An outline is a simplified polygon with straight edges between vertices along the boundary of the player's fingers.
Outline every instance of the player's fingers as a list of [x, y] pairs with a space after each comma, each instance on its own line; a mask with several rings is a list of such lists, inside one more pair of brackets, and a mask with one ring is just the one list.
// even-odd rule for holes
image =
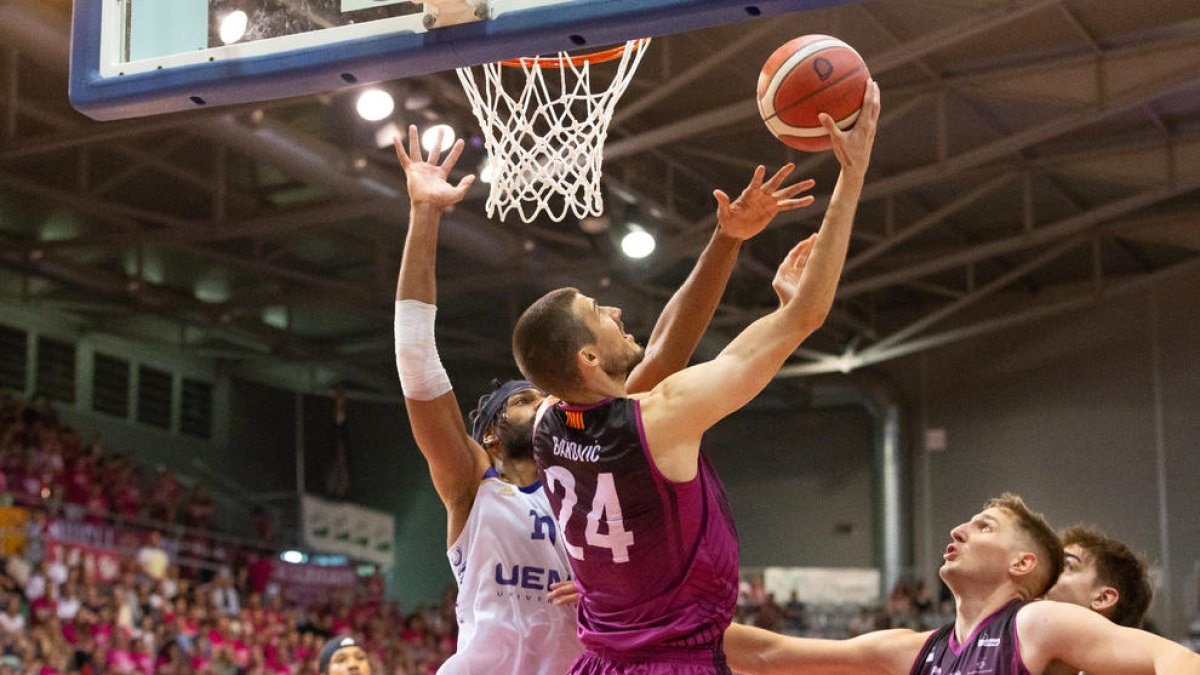
[[836, 138], [841, 136], [845, 133], [838, 128], [835, 122], [831, 116], [823, 112], [818, 115], [819, 121], [831, 138]]
[[869, 80], [864, 100], [862, 116], [866, 118], [866, 122], [873, 125], [877, 121], [880, 110], [880, 90], [877, 82], [873, 80]]
[[406, 170], [411, 162], [408, 156], [407, 151], [400, 137], [396, 135], [393, 139], [393, 144], [397, 158], [402, 168]]
[[765, 166], [760, 165], [756, 168], [748, 189], [758, 189], [762, 184], [765, 173]]
[[414, 162], [421, 162], [421, 152], [418, 131], [416, 125], [409, 125], [409, 135], [408, 152], [410, 159]]
[[451, 171], [464, 150], [465, 145], [465, 141], [461, 139], [456, 141], [451, 150], [442, 164], [442, 168], [447, 174]]
[[428, 159], [427, 158], [428, 163], [436, 165], [440, 157], [442, 149], [442, 143], [445, 131], [443, 128], [439, 127], [435, 136], [433, 147], [429, 152]]
[[805, 241], [801, 241], [792, 247], [784, 261], [784, 266], [793, 266], [804, 250]]
[[455, 188], [459, 193], [460, 195], [465, 193], [474, 182], [477, 177], [473, 174], [468, 174], [459, 181]]
[[778, 202], [778, 206], [780, 210], [791, 210], [811, 206], [815, 201], [815, 197], [810, 195], [801, 198], [793, 199], [788, 199]]
[[713, 196], [717, 203], [719, 213], [723, 215], [729, 212], [731, 204], [730, 199], [724, 191], [718, 189], [713, 191]]
[[815, 180], [811, 179], [807, 179], [798, 183], [788, 186], [777, 191], [773, 194], [778, 198], [789, 198], [801, 193], [812, 189], [815, 185]]
[[766, 187], [775, 191], [785, 178], [791, 174], [795, 167], [794, 163], [789, 162], [780, 168], [771, 178], [766, 184]]

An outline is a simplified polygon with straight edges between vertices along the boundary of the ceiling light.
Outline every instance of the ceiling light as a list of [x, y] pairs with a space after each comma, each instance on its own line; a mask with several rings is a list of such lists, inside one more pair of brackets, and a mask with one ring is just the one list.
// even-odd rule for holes
[[377, 147], [382, 148], [392, 147], [395, 138], [400, 137], [404, 137], [398, 124], [394, 121], [389, 121], [378, 129], [375, 133], [375, 139]]
[[220, 38], [224, 44], [231, 44], [240, 40], [245, 35], [248, 25], [248, 16], [243, 10], [236, 10], [226, 15], [222, 20], [220, 25], [219, 34]]
[[357, 113], [366, 121], [378, 121], [390, 116], [394, 109], [394, 100], [390, 94], [380, 89], [367, 89], [360, 94], [356, 104]]
[[482, 183], [491, 184], [495, 176], [495, 171], [493, 163], [491, 159], [487, 157], [481, 164], [479, 168], [479, 178]]
[[432, 152], [434, 145], [437, 141], [439, 131], [441, 134], [441, 151], [443, 152], [450, 148], [454, 143], [457, 137], [453, 128], [446, 124], [438, 124], [428, 128], [422, 133], [421, 140], [421, 144], [426, 153]]
[[647, 257], [655, 250], [656, 242], [652, 235], [639, 226], [635, 225], [629, 225], [629, 231], [623, 238], [621, 242], [621, 247], [624, 254], [628, 257], [634, 259], [641, 259]]

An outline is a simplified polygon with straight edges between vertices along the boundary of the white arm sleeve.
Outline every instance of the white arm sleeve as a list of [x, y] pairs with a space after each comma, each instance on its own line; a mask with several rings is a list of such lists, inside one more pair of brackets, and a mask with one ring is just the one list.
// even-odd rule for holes
[[394, 328], [397, 367], [404, 396], [411, 399], [425, 401], [434, 399], [451, 390], [451, 384], [437, 352], [434, 336], [434, 326], [437, 307], [415, 300], [396, 300]]

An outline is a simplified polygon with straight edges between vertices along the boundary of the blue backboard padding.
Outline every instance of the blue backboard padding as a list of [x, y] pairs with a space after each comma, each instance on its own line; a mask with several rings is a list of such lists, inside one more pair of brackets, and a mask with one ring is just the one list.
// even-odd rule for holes
[[[74, 0], [70, 101], [77, 110], [97, 120], [112, 120], [317, 93], [348, 87], [347, 74], [357, 83], [385, 81], [522, 56], [566, 50], [580, 50], [616, 44], [633, 38], [671, 34], [750, 19], [843, 4], [850, 0], [576, 0], [507, 13], [495, 19], [415, 33], [397, 33], [350, 40], [274, 54], [196, 64], [107, 78], [99, 74], [101, 3], [96, 0]], [[587, 42], [582, 47], [571, 39], [581, 35]], [[802, 21], [796, 21], [797, 35], [805, 33]]]

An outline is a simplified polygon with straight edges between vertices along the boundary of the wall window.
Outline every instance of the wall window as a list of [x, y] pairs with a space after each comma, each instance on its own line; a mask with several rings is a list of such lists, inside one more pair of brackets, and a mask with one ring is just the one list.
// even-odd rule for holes
[[75, 403], [76, 353], [74, 344], [39, 336], [37, 344], [37, 378], [35, 393], [46, 396], [52, 400], [69, 403]]
[[170, 429], [173, 398], [172, 373], [146, 366], [140, 366], [138, 371], [139, 375], [137, 403], [137, 420], [142, 423], [166, 429]]
[[27, 379], [27, 332], [5, 326], [0, 326], [0, 388], [22, 392], [26, 389]]
[[180, 421], [180, 431], [185, 434], [208, 440], [211, 435], [212, 385], [207, 382], [185, 378], [182, 382]]
[[94, 356], [94, 362], [92, 382], [92, 406], [94, 410], [122, 418], [128, 417], [130, 399], [129, 391], [130, 366], [128, 361], [96, 352]]

